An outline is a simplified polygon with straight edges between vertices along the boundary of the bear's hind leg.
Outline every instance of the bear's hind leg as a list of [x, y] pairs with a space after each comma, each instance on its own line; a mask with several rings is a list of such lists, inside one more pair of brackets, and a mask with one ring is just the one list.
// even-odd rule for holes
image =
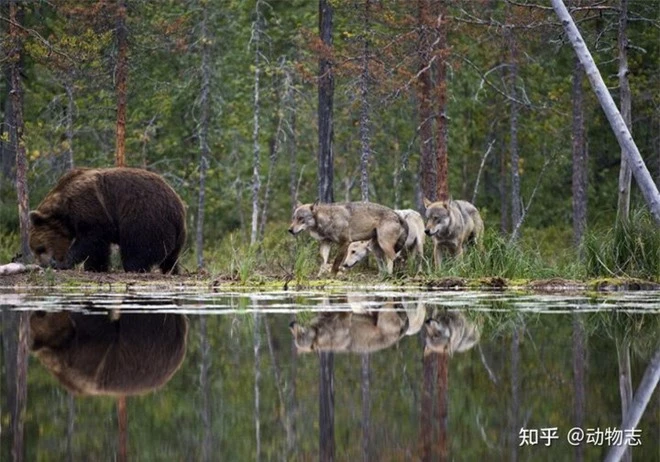
[[176, 275], [179, 274], [179, 269], [178, 265], [179, 253], [178, 251], [172, 253], [162, 262], [161, 262], [159, 266], [163, 274], [172, 274]]

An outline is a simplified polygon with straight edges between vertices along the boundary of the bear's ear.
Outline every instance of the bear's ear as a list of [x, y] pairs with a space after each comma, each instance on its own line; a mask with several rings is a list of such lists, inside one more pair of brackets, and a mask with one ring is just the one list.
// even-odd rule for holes
[[30, 222], [33, 226], [39, 226], [45, 224], [47, 220], [46, 216], [40, 212], [36, 210], [29, 212], [29, 216]]
[[425, 197], [424, 197], [423, 201], [425, 208], [427, 208], [433, 203]]

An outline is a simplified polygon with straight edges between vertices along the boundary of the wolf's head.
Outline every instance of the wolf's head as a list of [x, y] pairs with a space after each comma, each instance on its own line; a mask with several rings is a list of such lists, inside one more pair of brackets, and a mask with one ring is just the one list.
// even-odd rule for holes
[[479, 328], [473, 323], [469, 321], [461, 314], [451, 313], [437, 318], [432, 318], [426, 321], [425, 326], [425, 343], [424, 354], [435, 353], [447, 354], [452, 355], [456, 352], [463, 352], [468, 350], [478, 343], [480, 336]]
[[316, 226], [315, 210], [317, 203], [309, 204], [303, 204], [298, 202], [292, 218], [292, 222], [288, 230], [289, 233], [296, 235], [305, 230]]
[[350, 268], [352, 267], [367, 256], [369, 252], [373, 250], [373, 240], [362, 240], [360, 241], [355, 241], [350, 243], [347, 252], [346, 257], [342, 265], [343, 268]]
[[424, 200], [424, 204], [426, 208], [426, 218], [427, 220], [425, 228], [425, 234], [429, 236], [441, 235], [449, 228], [451, 220], [449, 209], [449, 201], [444, 201], [432, 202], [425, 198]]

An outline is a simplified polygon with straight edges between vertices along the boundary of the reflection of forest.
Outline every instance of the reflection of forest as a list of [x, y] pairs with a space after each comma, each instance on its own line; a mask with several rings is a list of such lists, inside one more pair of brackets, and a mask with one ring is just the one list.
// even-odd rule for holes
[[[379, 324], [372, 311], [388, 311], [402, 318], [413, 317], [421, 305], [426, 316], [418, 331], [410, 321], [395, 342], [369, 354], [342, 346], [343, 355], [328, 351], [301, 355], [288, 325], [295, 319], [303, 327], [323, 319], [323, 313], [246, 315], [239, 310], [227, 315], [189, 316], [190, 329], [185, 362], [159, 391], [126, 398], [127, 454], [129, 458], [189, 460], [317, 459], [321, 453], [334, 460], [410, 460], [536, 458], [547, 460], [602, 458], [603, 448], [590, 445], [574, 448], [566, 443], [565, 432], [572, 427], [613, 427], [621, 425], [618, 366], [621, 350], [628, 350], [634, 391], [657, 343], [658, 314], [593, 313], [539, 315], [508, 310], [504, 303], [493, 301], [494, 312], [474, 312], [420, 304], [419, 300], [402, 297], [372, 298], [358, 308], [337, 297], [331, 299], [325, 312]], [[12, 460], [12, 450], [27, 459], [106, 460], [122, 456], [119, 431], [122, 421], [113, 397], [73, 397], [34, 356], [28, 359], [29, 313], [2, 310], [2, 458]], [[651, 460], [658, 454], [651, 438], [660, 424], [658, 399], [652, 401], [637, 427], [642, 429], [643, 445], [633, 450], [634, 459]], [[521, 426], [529, 428], [558, 427], [560, 438], [550, 446], [519, 447], [518, 431]], [[430, 330], [438, 334], [445, 353], [426, 352]], [[236, 300], [237, 306], [265, 309], [272, 302], [244, 298]], [[365, 327], [351, 330], [351, 323], [340, 326], [353, 340]]]

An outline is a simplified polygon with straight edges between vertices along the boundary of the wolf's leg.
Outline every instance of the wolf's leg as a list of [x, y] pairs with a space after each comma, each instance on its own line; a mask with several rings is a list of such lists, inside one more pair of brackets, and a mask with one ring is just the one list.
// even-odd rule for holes
[[331, 244], [327, 241], [320, 241], [320, 253], [322, 260], [321, 266], [318, 274], [319, 276], [331, 270], [327, 262], [328, 262], [329, 255]]
[[388, 274], [392, 274], [393, 270], [393, 262], [396, 257], [396, 253], [394, 247], [388, 242], [379, 241], [379, 245], [383, 253], [383, 257]]
[[436, 269], [440, 267], [441, 263], [441, 257], [439, 245], [438, 241], [434, 236], [433, 239], [433, 246], [434, 244], [433, 251], [433, 256], [434, 262]]

